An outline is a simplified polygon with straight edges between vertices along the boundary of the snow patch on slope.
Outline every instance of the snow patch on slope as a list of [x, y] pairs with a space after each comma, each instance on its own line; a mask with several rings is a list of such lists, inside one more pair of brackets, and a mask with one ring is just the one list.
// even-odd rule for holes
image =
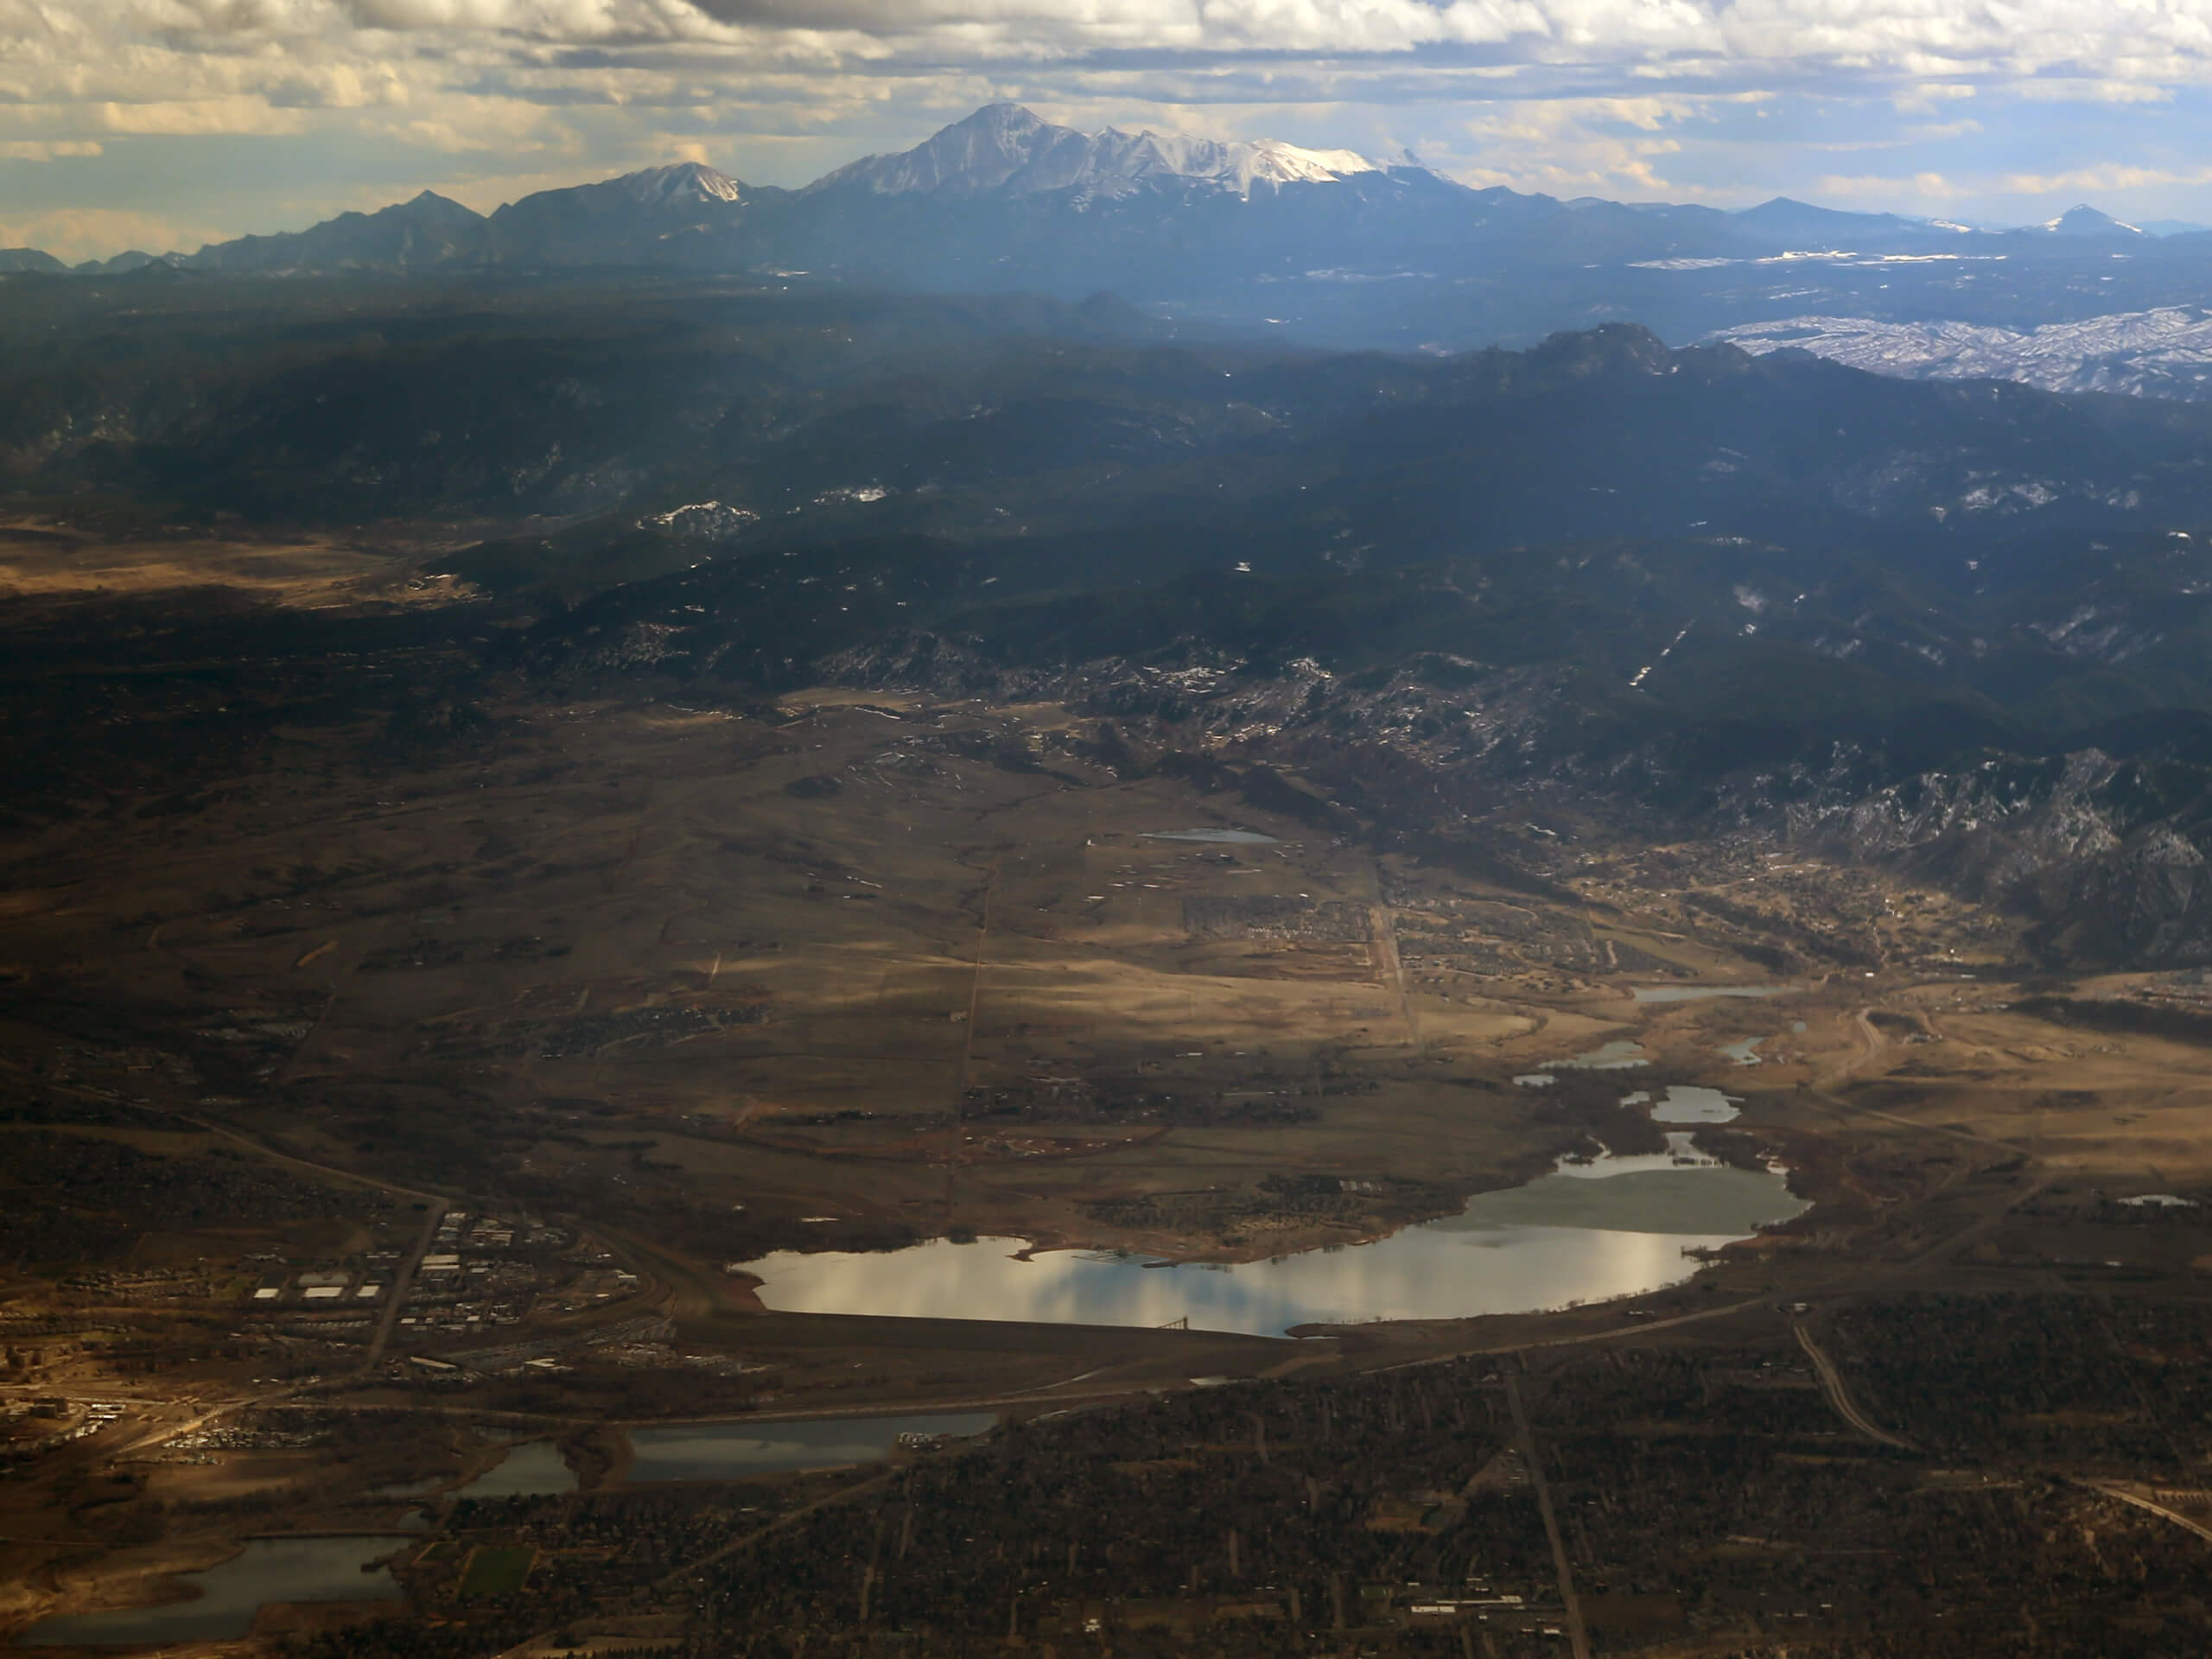
[[2097, 391], [2191, 399], [2212, 398], [2212, 314], [2196, 308], [2171, 307], [2150, 311], [2114, 314], [2022, 331], [1952, 321], [1891, 322], [1863, 318], [1808, 315], [1726, 328], [1707, 338], [1758, 354], [1791, 346], [1866, 371], [1911, 378], [2004, 378], [2061, 392]]

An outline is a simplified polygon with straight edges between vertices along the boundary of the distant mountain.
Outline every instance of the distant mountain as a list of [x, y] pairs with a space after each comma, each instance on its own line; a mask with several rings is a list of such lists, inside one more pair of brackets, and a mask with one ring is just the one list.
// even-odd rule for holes
[[207, 247], [178, 263], [190, 269], [254, 271], [388, 270], [405, 271], [474, 261], [480, 249], [484, 219], [465, 206], [426, 190], [409, 201], [369, 213], [348, 213], [300, 232], [249, 237]]
[[180, 257], [174, 255], [156, 255], [139, 250], [130, 250], [103, 260], [83, 262], [71, 269], [78, 274], [103, 276], [128, 274], [157, 264], [167, 265], [176, 264]]
[[[1283, 335], [1312, 345], [1452, 352], [1633, 319], [1676, 342], [1808, 316], [2014, 331], [2151, 312], [2205, 300], [2212, 233], [2154, 236], [2083, 205], [2042, 226], [2004, 232], [1891, 213], [1840, 212], [1782, 197], [1736, 213], [1694, 205], [1614, 202], [1471, 188], [1420, 163], [1281, 142], [1063, 127], [1014, 103], [991, 104], [905, 150], [850, 162], [798, 190], [755, 186], [692, 162], [530, 194], [486, 216], [431, 192], [374, 213], [348, 213], [302, 232], [242, 238], [163, 260], [189, 270], [245, 273], [677, 270], [911, 291], [1033, 293], [1070, 302], [1103, 290], [1189, 327]], [[8, 257], [21, 269], [54, 270], [26, 250]], [[102, 265], [100, 275], [147, 262], [140, 254]]]
[[95, 276], [111, 276], [131, 274], [156, 264], [168, 270], [187, 264], [187, 257], [175, 254], [157, 255], [134, 249], [102, 259], [86, 260], [70, 266], [42, 250], [27, 249], [0, 249], [0, 274], [20, 272]]
[[538, 193], [499, 208], [485, 225], [484, 257], [491, 263], [524, 266], [647, 265], [716, 260], [731, 265], [743, 262], [744, 250], [738, 231], [751, 207], [789, 194], [780, 189], [750, 187], [702, 164], [687, 162], [652, 168], [595, 183]]
[[373, 213], [349, 213], [298, 232], [245, 238], [168, 258], [189, 269], [233, 271], [417, 271], [447, 266], [536, 268], [654, 265], [788, 270], [923, 287], [1036, 288], [1071, 296], [1110, 286], [1148, 300], [1257, 283], [1450, 280], [1433, 268], [1541, 269], [1778, 255], [1802, 245], [1916, 245], [1962, 232], [1888, 214], [1838, 213], [1782, 199], [1737, 215], [1700, 207], [1573, 200], [1463, 185], [1409, 157], [1390, 160], [1270, 140], [1224, 140], [1109, 128], [1092, 134], [1046, 122], [1018, 104], [989, 105], [906, 151], [855, 161], [796, 192], [752, 185], [690, 162], [532, 194], [483, 216], [431, 191]]
[[1827, 209], [1787, 198], [1778, 197], [1732, 215], [1737, 226], [1752, 235], [1778, 238], [1799, 247], [1835, 247], [1870, 240], [1889, 244], [1902, 239], [1938, 239], [1973, 234], [1967, 227], [1950, 223], [1881, 213], [1869, 213]]
[[2122, 239], [2146, 239], [2148, 233], [2138, 227], [2118, 219], [2083, 203], [2039, 226], [2028, 227], [2022, 234], [2041, 234], [2078, 238]]
[[1073, 190], [1091, 195], [1125, 196], [1148, 181], [1176, 181], [1249, 198], [1255, 188], [1332, 182], [1401, 167], [1427, 172], [1414, 162], [1383, 163], [1348, 150], [1311, 150], [1274, 140], [1223, 142], [1180, 135], [1133, 134], [1109, 128], [1091, 135], [1046, 123], [1020, 105], [999, 104], [985, 107], [906, 153], [865, 157], [817, 181], [804, 194], [857, 189], [880, 195], [918, 194], [969, 198], [995, 192], [1018, 196]]

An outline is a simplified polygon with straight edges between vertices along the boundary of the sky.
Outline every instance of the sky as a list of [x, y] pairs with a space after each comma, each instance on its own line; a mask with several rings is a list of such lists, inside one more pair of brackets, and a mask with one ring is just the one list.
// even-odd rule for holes
[[72, 259], [292, 228], [434, 188], [484, 211], [524, 194], [675, 160], [702, 160], [749, 182], [799, 184], [861, 154], [906, 148], [983, 103], [1012, 99], [1062, 124], [1173, 130], [1417, 156], [1466, 182], [1569, 195], [1745, 207], [1775, 195], [2002, 225], [2037, 222], [2084, 200], [2132, 220], [2212, 221], [2212, 0], [0, 0], [0, 246], [38, 246]]

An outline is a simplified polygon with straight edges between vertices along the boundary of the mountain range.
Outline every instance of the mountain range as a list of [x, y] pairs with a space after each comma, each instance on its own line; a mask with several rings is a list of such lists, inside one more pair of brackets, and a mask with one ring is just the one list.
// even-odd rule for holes
[[[582, 270], [683, 272], [944, 292], [1027, 290], [1071, 300], [1102, 289], [1196, 325], [1281, 334], [1314, 345], [1446, 349], [1531, 343], [1551, 332], [1633, 318], [1679, 344], [1724, 329], [1814, 314], [2018, 329], [2193, 302], [2200, 291], [2212, 232], [2157, 236], [2082, 206], [2043, 225], [1999, 232], [1889, 213], [1836, 212], [1781, 198], [1745, 211], [1554, 197], [1466, 186], [1408, 156], [1389, 161], [1271, 141], [1229, 141], [1058, 126], [1014, 104], [988, 105], [906, 151], [856, 160], [797, 190], [746, 183], [692, 162], [530, 195], [484, 215], [431, 191], [372, 213], [347, 213], [300, 232], [243, 238], [183, 254], [127, 253], [76, 271], [110, 277], [154, 265], [184, 273], [570, 276]], [[60, 260], [22, 248], [0, 251], [0, 273], [65, 275]]]

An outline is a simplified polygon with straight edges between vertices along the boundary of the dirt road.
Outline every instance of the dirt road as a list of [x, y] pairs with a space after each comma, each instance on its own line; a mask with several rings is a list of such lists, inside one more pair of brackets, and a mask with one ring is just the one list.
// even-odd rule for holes
[[1810, 1359], [1825, 1396], [1836, 1414], [1856, 1432], [1878, 1443], [1910, 1452], [1918, 1449], [1910, 1441], [1879, 1427], [1859, 1408], [1838, 1370], [1803, 1323], [1792, 1323], [1796, 1340]]
[[2158, 1516], [2195, 1534], [2212, 1542], [2212, 1529], [2146, 1497], [2133, 1491], [2115, 1482], [2092, 1479], [2082, 1484], [2103, 1495]]

